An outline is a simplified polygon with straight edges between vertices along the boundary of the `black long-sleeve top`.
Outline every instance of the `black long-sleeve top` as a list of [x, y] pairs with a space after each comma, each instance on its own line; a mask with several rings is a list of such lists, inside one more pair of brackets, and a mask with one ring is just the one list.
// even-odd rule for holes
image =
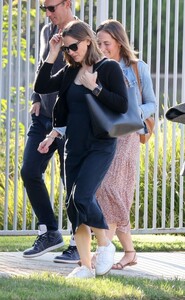
[[[66, 126], [67, 115], [68, 111], [65, 96], [66, 91], [71, 84], [73, 83], [78, 72], [80, 67], [74, 68], [66, 66], [57, 73], [55, 75], [51, 75], [51, 71], [53, 64], [45, 62], [39, 71], [36, 79], [34, 84], [34, 88], [35, 92], [42, 94], [51, 93], [59, 91], [58, 97], [54, 107], [53, 114], [53, 127], [61, 127]], [[125, 85], [122, 71], [118, 63], [114, 60], [107, 59], [98, 70], [98, 79], [102, 86], [102, 89], [97, 99], [112, 110], [122, 113], [124, 113], [128, 110], [127, 90]], [[97, 62], [93, 67], [93, 70], [95, 70], [101, 62]]]

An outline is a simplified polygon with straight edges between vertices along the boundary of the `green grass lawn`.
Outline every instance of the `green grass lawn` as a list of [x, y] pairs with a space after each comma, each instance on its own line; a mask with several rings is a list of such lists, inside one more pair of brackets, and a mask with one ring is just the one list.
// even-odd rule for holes
[[28, 277], [16, 277], [8, 279], [6, 278], [0, 278], [0, 299], [3, 300], [75, 300], [107, 300], [140, 299], [144, 300], [153, 299], [155, 300], [160, 299], [166, 300], [173, 299], [185, 299], [185, 283], [182, 281], [177, 281], [153, 280], [137, 278], [131, 278], [120, 276], [106, 276], [105, 278], [87, 279], [82, 280], [76, 279], [66, 279], [62, 276], [45, 273], [41, 275], [32, 275]]
[[[137, 252], [141, 252], [162, 251], [185, 251], [185, 235], [160, 235], [133, 235], [133, 241], [135, 248]], [[30, 247], [33, 243], [36, 237], [34, 236], [0, 236], [0, 252], [7, 252], [22, 251]], [[123, 251], [123, 250], [116, 236], [113, 241], [115, 245], [118, 252]], [[61, 250], [68, 246], [70, 237], [68, 236], [64, 236], [65, 246]], [[92, 244], [92, 251], [95, 251], [96, 247], [96, 241], [97, 240], [93, 239]], [[60, 248], [55, 251], [60, 251]]]
[[[0, 300], [79, 300], [128, 300], [132, 299], [149, 300], [163, 300], [185, 299], [185, 282], [182, 280], [154, 280], [121, 276], [114, 276], [110, 275], [93, 279], [80, 280], [76, 279], [67, 279], [59, 274], [45, 273], [39, 274], [35, 274], [27, 276], [16, 276], [8, 278], [0, 277]], [[133, 240], [135, 247], [138, 252], [151, 251], [184, 251], [185, 247], [185, 236], [181, 235], [133, 235]], [[21, 251], [31, 246], [36, 237], [10, 237], [0, 236], [0, 252], [5, 251]], [[118, 251], [122, 251], [122, 250], [118, 241], [115, 237], [114, 242]], [[64, 237], [65, 242], [67, 247], [69, 241], [69, 237]], [[96, 246], [95, 240], [93, 240], [92, 251], [94, 251]]]

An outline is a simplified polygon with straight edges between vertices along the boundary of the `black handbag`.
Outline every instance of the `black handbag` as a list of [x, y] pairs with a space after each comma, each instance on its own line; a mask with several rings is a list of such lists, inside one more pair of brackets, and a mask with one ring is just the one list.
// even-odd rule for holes
[[174, 122], [185, 124], [185, 103], [180, 103], [182, 104], [179, 104], [168, 109], [166, 113], [166, 118], [171, 121]]
[[89, 110], [91, 121], [94, 136], [98, 138], [113, 138], [124, 135], [132, 133], [144, 128], [144, 122], [141, 116], [137, 99], [135, 91], [135, 87], [127, 87], [128, 95], [128, 109], [126, 113], [122, 114], [111, 110], [103, 104], [92, 94], [86, 94], [86, 98]]

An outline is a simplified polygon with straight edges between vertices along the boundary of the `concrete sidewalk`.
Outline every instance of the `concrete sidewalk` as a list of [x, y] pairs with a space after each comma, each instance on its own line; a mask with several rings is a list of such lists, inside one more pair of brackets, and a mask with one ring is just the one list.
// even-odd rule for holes
[[[138, 264], [131, 267], [127, 267], [123, 270], [119, 271], [115, 270], [111, 270], [110, 274], [113, 274], [121, 276], [126, 276], [139, 277], [153, 279], [161, 278], [168, 279], [178, 279], [185, 280], [185, 252], [155, 252], [143, 253], [137, 253], [138, 260]], [[53, 252], [47, 253], [39, 257], [30, 259], [26, 259], [22, 257], [22, 252], [0, 252], [0, 278], [1, 276], [5, 277], [19, 275], [29, 275], [35, 273], [46, 272], [55, 273], [59, 274], [63, 276], [66, 276], [78, 265], [74, 264], [68, 264], [54, 263], [53, 260], [55, 256], [61, 254], [61, 252]], [[121, 258], [123, 254], [117, 252], [115, 256], [115, 262], [118, 262]]]

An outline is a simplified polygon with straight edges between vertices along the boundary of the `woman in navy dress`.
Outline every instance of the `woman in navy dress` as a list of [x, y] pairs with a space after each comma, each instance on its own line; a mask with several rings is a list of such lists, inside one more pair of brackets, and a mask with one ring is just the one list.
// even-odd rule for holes
[[[68, 277], [88, 278], [97, 275], [103, 275], [109, 271], [113, 265], [114, 259], [115, 247], [106, 237], [105, 231], [108, 227], [100, 207], [96, 199], [96, 192], [108, 169], [114, 156], [116, 145], [116, 138], [100, 139], [96, 138], [93, 134], [90, 117], [86, 101], [85, 94], [92, 92], [99, 101], [115, 111], [125, 113], [127, 110], [127, 97], [126, 88], [123, 82], [123, 75], [118, 63], [115, 61], [104, 58], [97, 45], [94, 33], [86, 23], [79, 21], [73, 21], [66, 26], [62, 34], [58, 34], [53, 37], [50, 42], [50, 52], [45, 62], [38, 73], [35, 83], [35, 91], [41, 93], [51, 93], [55, 91], [59, 91], [58, 98], [53, 111], [53, 129], [43, 142], [40, 143], [38, 149], [43, 154], [47, 152], [54, 139], [61, 136], [63, 127], [66, 126], [65, 161], [65, 183], [67, 192], [66, 203], [68, 216], [71, 223], [82, 265], [69, 274]], [[62, 46], [67, 64], [67, 65], [56, 74], [51, 76], [50, 72], [53, 64]], [[91, 229], [95, 234], [98, 244], [97, 253], [97, 261], [95, 271], [91, 269]], [[95, 70], [101, 64], [97, 72]]]

